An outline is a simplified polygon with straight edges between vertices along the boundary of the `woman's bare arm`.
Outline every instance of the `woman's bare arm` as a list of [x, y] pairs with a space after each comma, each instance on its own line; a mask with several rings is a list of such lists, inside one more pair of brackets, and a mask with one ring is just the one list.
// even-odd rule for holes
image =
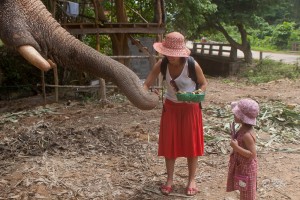
[[206, 88], [208, 83], [199, 64], [195, 61], [195, 70], [197, 77], [197, 81], [200, 85], [200, 89], [203, 91], [206, 91]]
[[149, 89], [153, 84], [156, 79], [159, 75], [159, 74], [161, 71], [160, 67], [161, 65], [161, 60], [162, 62], [161, 58], [153, 67], [149, 74], [148, 75], [144, 83], [144, 85], [143, 85], [146, 90], [150, 90]]

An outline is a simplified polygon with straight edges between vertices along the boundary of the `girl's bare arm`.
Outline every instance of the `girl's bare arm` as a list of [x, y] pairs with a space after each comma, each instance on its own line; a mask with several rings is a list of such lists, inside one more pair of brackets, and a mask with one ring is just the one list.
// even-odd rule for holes
[[248, 132], [244, 135], [243, 140], [243, 141], [246, 147], [246, 149], [241, 147], [238, 145], [236, 139], [235, 141], [231, 141], [231, 145], [234, 151], [247, 158], [252, 158], [256, 157], [257, 153], [256, 152], [256, 147], [254, 138], [252, 137], [250, 132]]

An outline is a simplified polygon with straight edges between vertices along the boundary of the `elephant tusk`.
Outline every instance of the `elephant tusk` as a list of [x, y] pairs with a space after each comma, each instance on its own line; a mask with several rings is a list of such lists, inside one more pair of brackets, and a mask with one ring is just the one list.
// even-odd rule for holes
[[23, 45], [25, 46], [21, 46], [17, 49], [20, 54], [30, 63], [36, 67], [43, 71], [48, 71], [50, 68], [51, 70], [51, 64], [41, 56], [41, 54], [33, 47], [29, 45]]

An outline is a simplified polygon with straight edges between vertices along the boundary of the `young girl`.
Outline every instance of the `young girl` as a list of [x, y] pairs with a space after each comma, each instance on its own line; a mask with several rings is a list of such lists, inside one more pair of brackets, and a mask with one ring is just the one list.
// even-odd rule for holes
[[255, 145], [256, 139], [255, 133], [253, 128], [256, 124], [256, 118], [259, 113], [259, 107], [258, 103], [251, 99], [243, 99], [237, 102], [233, 102], [231, 105], [234, 116], [234, 122], [239, 124], [241, 125], [237, 132], [235, 132], [234, 127], [234, 123], [232, 125], [232, 131], [231, 129], [232, 138], [230, 144], [233, 150], [230, 156], [227, 183], [227, 193], [235, 190], [240, 190], [240, 200], [256, 200], [257, 176], [257, 168], [258, 170], [256, 147]]

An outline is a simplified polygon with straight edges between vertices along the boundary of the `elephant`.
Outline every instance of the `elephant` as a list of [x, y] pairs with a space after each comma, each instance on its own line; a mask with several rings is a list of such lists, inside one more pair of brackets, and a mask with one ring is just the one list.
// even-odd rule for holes
[[108, 56], [102, 54], [77, 39], [66, 30], [58, 23], [40, 0], [0, 0], [0, 38], [5, 45], [17, 51], [30, 63], [41, 70], [46, 71], [50, 70], [54, 65], [68, 67], [72, 70], [76, 70], [83, 71], [112, 82], [119, 88], [133, 105], [142, 110], [150, 110], [156, 107], [159, 101], [158, 95], [154, 93], [149, 92], [142, 87], [140, 80], [136, 74], [124, 65], [114, 60]]

